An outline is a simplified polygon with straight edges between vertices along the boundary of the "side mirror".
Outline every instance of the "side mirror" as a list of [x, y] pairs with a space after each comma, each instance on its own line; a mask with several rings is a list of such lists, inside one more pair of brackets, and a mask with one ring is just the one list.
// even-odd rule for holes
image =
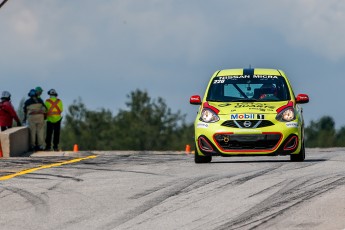
[[190, 104], [197, 105], [201, 105], [202, 104], [201, 97], [198, 95], [194, 95], [190, 97]]
[[306, 94], [298, 94], [296, 98], [296, 103], [299, 104], [308, 103], [309, 101], [309, 96]]

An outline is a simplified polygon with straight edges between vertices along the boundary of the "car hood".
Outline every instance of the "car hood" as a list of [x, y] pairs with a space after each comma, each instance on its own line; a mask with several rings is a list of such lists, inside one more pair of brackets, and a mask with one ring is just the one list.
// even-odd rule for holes
[[218, 115], [229, 114], [257, 113], [276, 114], [277, 114], [277, 109], [287, 105], [289, 103], [286, 101], [281, 101], [277, 102], [207, 102], [209, 106], [215, 107], [219, 111]]

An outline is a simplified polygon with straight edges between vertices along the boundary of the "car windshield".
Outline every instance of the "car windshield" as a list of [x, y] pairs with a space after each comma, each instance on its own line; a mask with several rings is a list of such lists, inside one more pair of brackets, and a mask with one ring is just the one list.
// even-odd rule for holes
[[237, 101], [245, 102], [260, 101], [283, 101], [290, 100], [290, 96], [287, 84], [284, 78], [280, 76], [262, 75], [243, 75], [239, 76], [220, 76], [213, 78], [212, 82], [209, 89], [207, 96], [208, 101], [230, 102]]

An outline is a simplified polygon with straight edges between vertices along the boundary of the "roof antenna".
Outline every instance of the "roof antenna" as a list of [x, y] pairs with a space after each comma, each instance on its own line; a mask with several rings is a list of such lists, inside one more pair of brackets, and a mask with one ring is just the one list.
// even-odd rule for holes
[[251, 64], [249, 64], [249, 69], [252, 69]]

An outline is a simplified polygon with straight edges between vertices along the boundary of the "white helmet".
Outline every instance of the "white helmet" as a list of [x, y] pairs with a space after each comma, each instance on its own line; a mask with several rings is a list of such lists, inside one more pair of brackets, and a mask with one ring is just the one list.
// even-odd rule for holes
[[11, 96], [11, 94], [7, 91], [3, 91], [1, 95], [1, 98], [10, 98]]
[[46, 93], [49, 95], [57, 96], [58, 95], [56, 91], [54, 90], [56, 89], [51, 89]]

